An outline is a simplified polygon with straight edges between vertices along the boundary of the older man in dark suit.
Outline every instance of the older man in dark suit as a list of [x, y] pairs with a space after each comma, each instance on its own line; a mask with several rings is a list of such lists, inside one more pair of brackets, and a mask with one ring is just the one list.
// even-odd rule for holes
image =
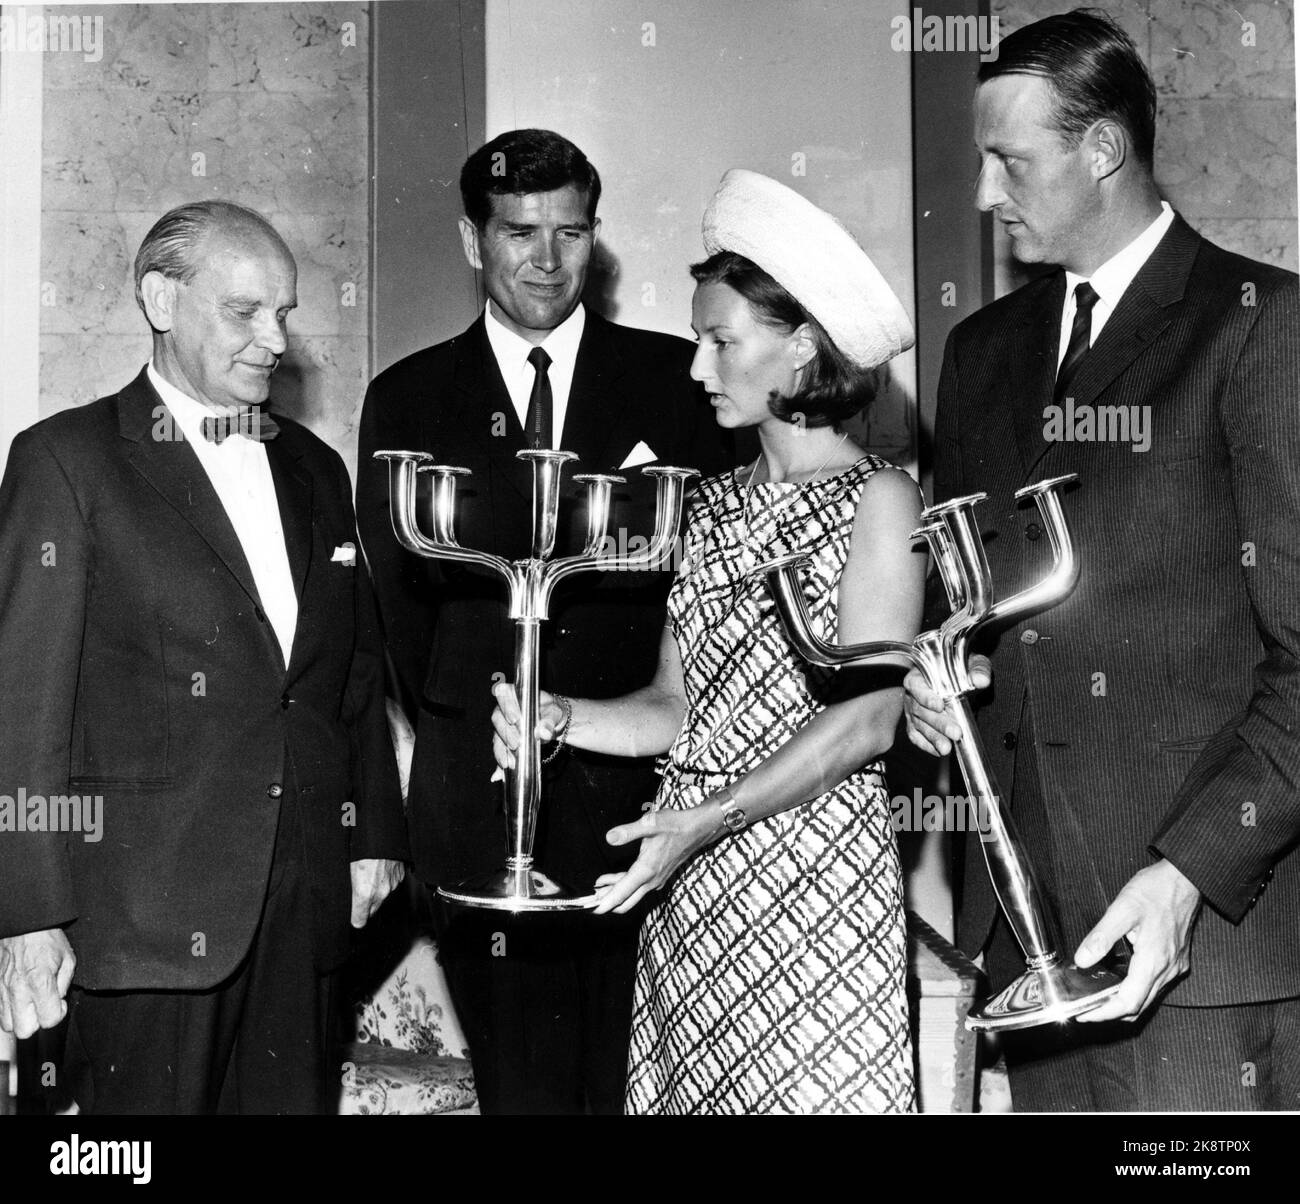
[[[1029, 25], [1002, 42], [997, 59], [981, 68], [974, 127], [982, 164], [977, 201], [1003, 223], [1019, 260], [1061, 266], [960, 324], [948, 343], [936, 424], [936, 499], [987, 490], [980, 516], [999, 594], [1038, 580], [1051, 558], [1040, 528], [1010, 501], [1014, 488], [1039, 478], [1077, 471], [1082, 485], [1064, 500], [1083, 564], [1079, 587], [1066, 602], [1001, 633], [992, 647], [993, 687], [979, 721], [1017, 822], [1061, 912], [1069, 952], [1090, 965], [1126, 936], [1133, 954], [1123, 989], [1068, 1028], [1010, 1036], [1007, 1046], [1016, 1109], [1228, 1109], [1300, 1107], [1300, 853], [1300, 421], [1294, 392], [1300, 371], [1300, 308], [1295, 275], [1224, 251], [1201, 238], [1159, 198], [1151, 173], [1156, 90], [1131, 41], [1101, 13], [1078, 11]], [[975, 846], [966, 872], [961, 939], [972, 952], [984, 946], [997, 913]], [[944, 752], [954, 734], [921, 683], [910, 678], [914, 741]], [[1000, 924], [988, 953], [995, 987], [1020, 968], [1017, 950]]]
[[305, 1112], [329, 1107], [329, 974], [347, 954], [349, 923], [359, 928], [401, 876], [406, 840], [383, 698], [383, 663], [370, 587], [358, 555], [348, 476], [340, 458], [302, 426], [264, 413], [270, 377], [286, 348], [286, 318], [296, 304], [296, 268], [286, 245], [260, 216], [228, 202], [201, 202], [170, 211], [150, 230], [136, 258], [136, 295], [153, 331], [153, 360], [122, 392], [44, 420], [16, 439], [0, 491], [0, 796], [0, 1024], [23, 1037], [68, 1015], [67, 1064], [72, 1092], [83, 1112]]
[[[492, 785], [491, 685], [512, 674], [514, 631], [499, 582], [473, 570], [419, 561], [397, 546], [389, 517], [386, 468], [370, 458], [376, 449], [414, 449], [473, 471], [462, 483], [457, 525], [460, 543], [511, 557], [528, 555], [531, 526], [531, 471], [514, 456], [523, 447], [560, 447], [579, 454], [579, 471], [624, 471], [629, 484], [616, 490], [609, 530], [625, 542], [652, 532], [654, 490], [637, 466], [653, 462], [683, 464], [714, 473], [730, 461], [704, 396], [688, 376], [693, 347], [682, 339], [611, 324], [580, 303], [598, 229], [599, 174], [575, 145], [548, 130], [517, 130], [496, 138], [470, 156], [461, 174], [464, 251], [490, 298], [484, 312], [462, 335], [396, 363], [372, 382], [362, 417], [357, 517], [376, 581], [385, 633], [416, 733], [411, 795], [414, 869], [427, 883], [448, 885], [502, 865], [507, 845], [500, 787]], [[622, 1105], [638, 919], [459, 913], [441, 932], [449, 980], [469, 1038], [481, 1104], [486, 1112], [618, 1112]], [[557, 590], [543, 635], [543, 683], [559, 693], [610, 698], [647, 683], [654, 674], [669, 574], [609, 573], [572, 578]], [[572, 889], [590, 890], [597, 875], [630, 865], [629, 855], [606, 844], [606, 831], [635, 817], [656, 788], [650, 764], [566, 751], [547, 770], [536, 848], [540, 867]], [[560, 511], [560, 552], [579, 549], [585, 518], [567, 495]]]

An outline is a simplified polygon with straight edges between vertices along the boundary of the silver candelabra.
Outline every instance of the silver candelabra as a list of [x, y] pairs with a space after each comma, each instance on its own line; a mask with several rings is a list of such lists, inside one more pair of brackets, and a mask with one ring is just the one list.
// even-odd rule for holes
[[967, 698], [975, 688], [968, 671], [971, 644], [988, 627], [1014, 621], [1063, 601], [1078, 583], [1079, 567], [1059, 497], [1062, 487], [1078, 478], [1072, 474], [1028, 485], [1015, 493], [1016, 500], [1034, 500], [1053, 550], [1053, 566], [1039, 583], [997, 602], [973, 509], [987, 494], [964, 496], [927, 509], [913, 538], [925, 537], [937, 563], [952, 612], [938, 629], [923, 632], [910, 644], [888, 640], [838, 646], [815, 634], [797, 574], [808, 557], [800, 553], [770, 561], [753, 571], [765, 577], [790, 640], [801, 657], [820, 666], [836, 667], [903, 655], [922, 671], [931, 689], [945, 699], [961, 733], [954, 749], [977, 817], [984, 859], [999, 903], [1029, 966], [1022, 976], [972, 1012], [966, 1023], [973, 1029], [1017, 1029], [1058, 1022], [1091, 1010], [1120, 988], [1123, 976], [1103, 964], [1083, 969], [1062, 958], [1060, 937], [1034, 869], [1005, 809]]
[[[532, 463], [533, 479], [531, 556], [513, 562], [494, 554], [460, 546], [455, 534], [457, 480], [471, 470], [434, 463], [432, 455], [413, 451], [377, 451], [374, 459], [388, 461], [391, 518], [397, 539], [406, 549], [423, 558], [469, 563], [498, 573], [508, 584], [509, 616], [516, 624], [514, 687], [520, 714], [520, 745], [512, 768], [506, 772], [507, 852], [505, 868], [451, 888], [439, 887], [439, 895], [462, 905], [515, 912], [572, 910], [593, 907], [595, 895], [577, 897], [533, 865], [533, 846], [541, 793], [541, 745], [535, 734], [539, 710], [539, 625], [548, 619], [551, 596], [558, 582], [579, 572], [650, 570], [661, 564], [671, 554], [681, 519], [687, 478], [698, 475], [694, 469], [652, 465], [642, 469], [643, 475], [656, 479], [656, 510], [653, 539], [645, 550], [626, 556], [604, 552], [613, 485], [626, 483], [621, 476], [601, 473], [581, 474], [573, 479], [586, 485], [587, 539], [581, 554], [551, 559], [556, 539], [562, 465], [578, 457], [569, 451], [519, 450], [517, 457]], [[429, 526], [433, 536], [425, 536], [417, 521], [417, 486], [420, 473], [432, 476]]]

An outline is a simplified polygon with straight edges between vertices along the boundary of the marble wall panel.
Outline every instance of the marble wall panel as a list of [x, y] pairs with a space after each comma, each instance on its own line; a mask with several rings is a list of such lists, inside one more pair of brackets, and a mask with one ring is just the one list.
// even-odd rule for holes
[[[1129, 32], [1150, 67], [1157, 87], [1159, 108], [1155, 175], [1164, 194], [1195, 227], [1222, 246], [1296, 271], [1297, 267], [1297, 225], [1294, 3], [1290, 0], [1246, 0], [1232, 5], [1204, 0], [1113, 0], [1100, 3]], [[1027, 23], [1076, 6], [1061, 0], [991, 0], [990, 12], [999, 17], [1003, 36]]]
[[215, 196], [259, 209], [285, 237], [299, 264], [299, 307], [290, 320], [290, 350], [273, 382], [274, 404], [311, 425], [353, 463], [357, 412], [368, 372], [369, 142], [368, 5], [356, 3], [121, 5], [95, 9], [103, 18], [103, 57], [95, 63], [76, 55], [49, 55], [44, 82], [41, 413], [88, 401], [125, 384], [149, 355], [149, 339], [133, 297], [132, 261], [140, 240], [157, 217], [174, 205]]

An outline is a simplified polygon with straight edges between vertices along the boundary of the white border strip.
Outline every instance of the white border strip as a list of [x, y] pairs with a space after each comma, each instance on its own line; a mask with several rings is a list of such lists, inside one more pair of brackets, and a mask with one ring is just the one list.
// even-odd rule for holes
[[[0, 361], [4, 366], [0, 374], [0, 465], [7, 462], [9, 447], [14, 436], [39, 418], [42, 119], [43, 54], [39, 53], [11, 53], [0, 55]], [[42, 12], [39, 6], [24, 6], [28, 16]], [[16, 6], [10, 5], [0, 9], [12, 12]]]

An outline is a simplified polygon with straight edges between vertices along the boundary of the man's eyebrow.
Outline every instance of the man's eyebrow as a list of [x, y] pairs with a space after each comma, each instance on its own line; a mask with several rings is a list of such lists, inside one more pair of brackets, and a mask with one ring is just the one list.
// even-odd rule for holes
[[[261, 304], [260, 298], [251, 295], [233, 294], [222, 299], [221, 304], [232, 307], [247, 308], [258, 308]], [[298, 304], [296, 297], [292, 302], [276, 308], [289, 310], [296, 309]]]
[[[533, 223], [513, 221], [506, 219], [498, 219], [499, 226], [509, 232], [530, 232], [539, 228], [541, 223]], [[557, 224], [556, 229], [565, 230], [575, 229], [588, 232], [591, 228], [591, 224], [586, 218]]]
[[1001, 135], [990, 138], [983, 142], [975, 140], [976, 150], [999, 155], [1011, 155], [1023, 157], [1030, 149], [1027, 144], [1020, 144]]

